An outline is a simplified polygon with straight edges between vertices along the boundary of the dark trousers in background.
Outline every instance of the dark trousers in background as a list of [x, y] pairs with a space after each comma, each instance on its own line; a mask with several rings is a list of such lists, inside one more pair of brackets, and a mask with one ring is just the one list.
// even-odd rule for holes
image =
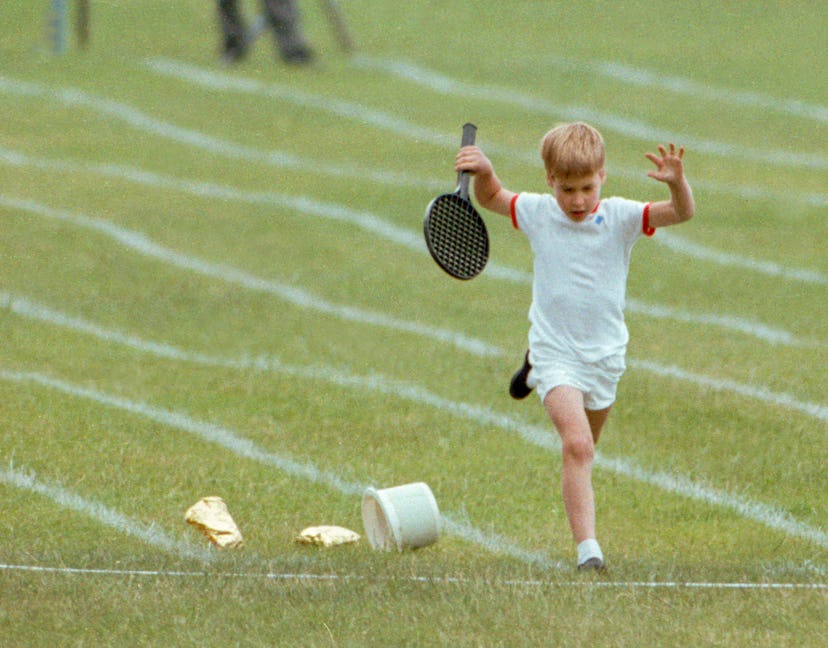
[[[311, 51], [302, 32], [298, 8], [295, 0], [261, 0], [263, 14], [268, 25], [273, 31], [281, 58], [288, 62], [307, 62], [311, 57]], [[223, 38], [223, 48], [226, 61], [232, 62], [244, 56], [249, 44], [246, 38], [248, 32], [236, 0], [218, 0], [218, 15]]]

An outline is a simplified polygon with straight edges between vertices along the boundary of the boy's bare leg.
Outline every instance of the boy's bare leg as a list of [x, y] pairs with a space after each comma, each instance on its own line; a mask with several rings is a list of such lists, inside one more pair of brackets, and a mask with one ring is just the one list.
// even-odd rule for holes
[[576, 543], [595, 538], [595, 511], [591, 475], [595, 447], [604, 423], [608, 416], [610, 409], [591, 411], [585, 410], [583, 395], [579, 390], [568, 386], [560, 386], [550, 391], [544, 401], [545, 407], [562, 440], [562, 487], [564, 504], [572, 533]]

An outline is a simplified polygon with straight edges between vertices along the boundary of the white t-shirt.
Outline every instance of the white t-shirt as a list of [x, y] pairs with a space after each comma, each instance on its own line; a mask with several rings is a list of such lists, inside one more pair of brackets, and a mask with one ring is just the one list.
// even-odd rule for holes
[[529, 341], [533, 354], [552, 355], [592, 362], [625, 353], [629, 335], [624, 319], [625, 295], [632, 245], [644, 234], [653, 235], [647, 221], [649, 205], [641, 202], [615, 197], [602, 200], [594, 211], [582, 222], [573, 222], [560, 208], [551, 194], [520, 193], [513, 200], [511, 210], [513, 225], [528, 236], [534, 256], [533, 300], [529, 313], [530, 328]]

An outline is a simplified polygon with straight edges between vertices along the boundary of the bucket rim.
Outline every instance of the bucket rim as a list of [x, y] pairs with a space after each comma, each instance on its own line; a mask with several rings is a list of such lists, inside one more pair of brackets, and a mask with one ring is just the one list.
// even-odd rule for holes
[[[384, 489], [377, 489], [373, 487], [369, 487], [364, 491], [363, 498], [363, 510], [365, 506], [366, 500], [371, 499], [377, 503], [385, 519], [387, 528], [392, 540], [398, 551], [402, 551], [403, 547], [402, 533], [399, 518], [394, 508], [388, 500], [386, 495], [381, 491]], [[369, 541], [373, 539], [376, 534], [376, 530], [372, 529], [370, 531], [366, 529], [368, 533]], [[383, 542], [381, 548], [385, 549], [390, 548]]]
[[[438, 539], [442, 534], [443, 521], [435, 496], [428, 484], [422, 481], [417, 481], [396, 486], [379, 489], [372, 486], [367, 487], [363, 494], [362, 505], [363, 521], [368, 539], [373, 548], [391, 549], [394, 545], [400, 552], [409, 547], [413, 549], [430, 544]], [[421, 498], [421, 503], [429, 510], [420, 512], [429, 517], [428, 525], [429, 529], [417, 529], [418, 536], [424, 533], [428, 536], [433, 536], [425, 543], [421, 537], [409, 537], [411, 530], [405, 525], [411, 523], [398, 508], [399, 503], [395, 497], [401, 490], [410, 490], [414, 489]], [[377, 528], [380, 514], [383, 518], [382, 528]], [[372, 510], [368, 508], [369, 500], [373, 502]], [[374, 542], [381, 536], [382, 542]]]

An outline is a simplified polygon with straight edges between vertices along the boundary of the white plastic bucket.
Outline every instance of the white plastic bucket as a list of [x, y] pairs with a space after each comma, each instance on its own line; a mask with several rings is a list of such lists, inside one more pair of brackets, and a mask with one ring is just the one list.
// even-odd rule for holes
[[437, 503], [428, 485], [422, 482], [418, 482], [380, 490], [370, 487], [365, 490], [362, 502], [362, 512], [365, 534], [372, 548], [386, 550], [394, 548], [402, 552], [405, 548], [415, 549], [435, 543], [440, 535], [440, 515]]

